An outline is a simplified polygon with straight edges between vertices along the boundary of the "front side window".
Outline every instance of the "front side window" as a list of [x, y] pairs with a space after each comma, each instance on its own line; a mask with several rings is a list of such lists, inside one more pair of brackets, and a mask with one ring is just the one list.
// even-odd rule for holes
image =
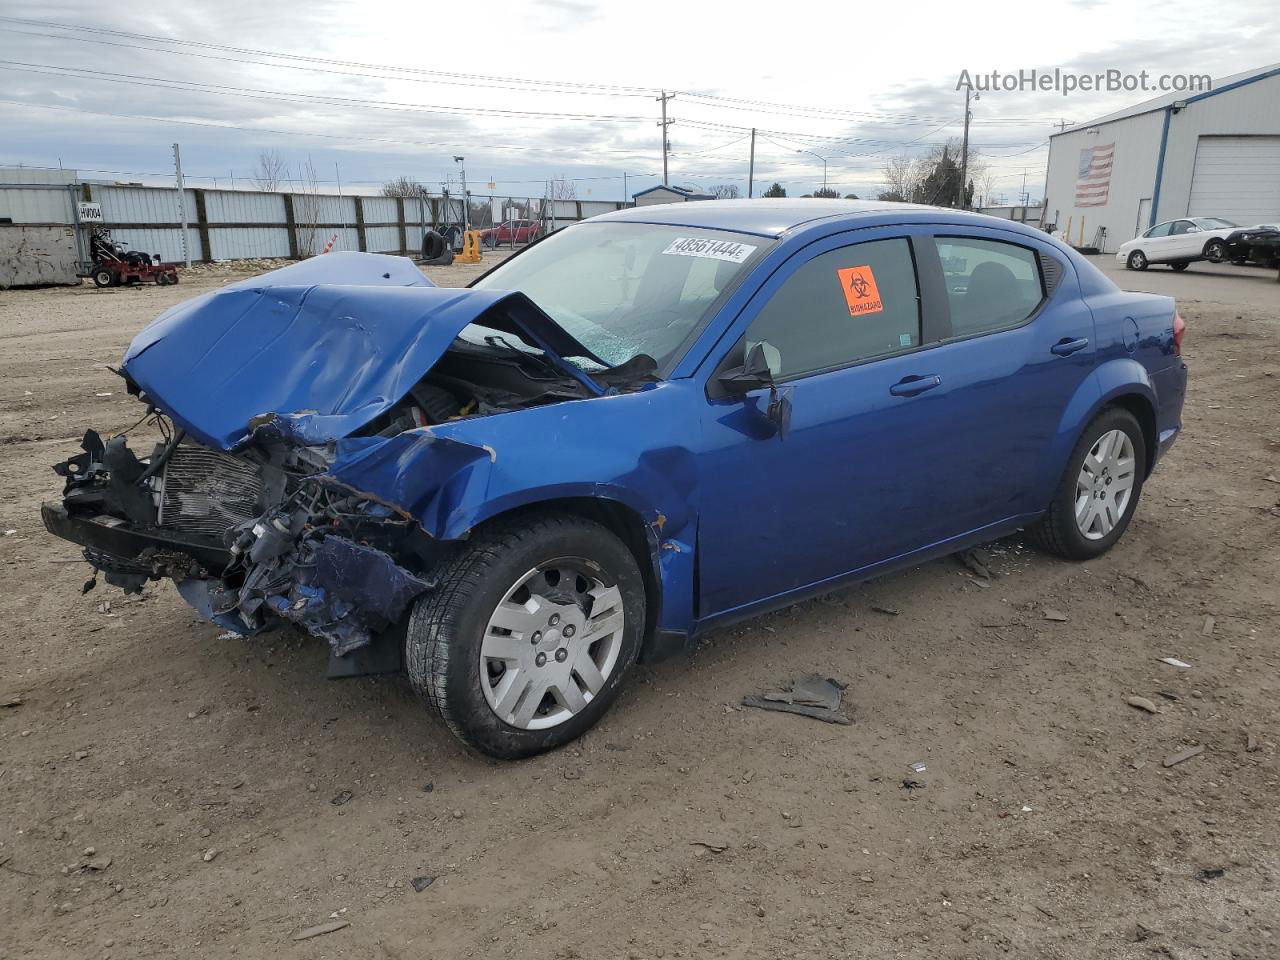
[[1179, 220], [1174, 223], [1171, 231], [1171, 235], [1183, 235], [1193, 231], [1194, 225], [1188, 220]]
[[693, 227], [604, 222], [578, 224], [553, 234], [497, 267], [472, 285], [477, 288], [520, 291], [597, 356], [613, 366], [644, 354], [654, 359], [660, 369], [667, 366], [724, 289], [756, 259], [770, 241], [761, 237]]
[[1235, 223], [1221, 218], [1209, 217], [1193, 218], [1193, 222], [1203, 230], [1229, 229], [1238, 227], [1239, 225]]
[[917, 347], [920, 343], [920, 304], [914, 263], [909, 240], [899, 238], [866, 242], [819, 254], [798, 268], [769, 299], [752, 323], [746, 335], [747, 343], [764, 342], [774, 378], [787, 379]]

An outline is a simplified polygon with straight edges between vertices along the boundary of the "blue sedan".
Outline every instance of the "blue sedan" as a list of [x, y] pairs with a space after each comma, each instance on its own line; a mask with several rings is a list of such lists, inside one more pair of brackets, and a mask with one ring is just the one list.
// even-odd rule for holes
[[1180, 355], [1183, 323], [1169, 297], [1123, 292], [1069, 247], [1021, 224], [944, 209], [872, 202], [759, 200], [686, 203], [632, 209], [581, 222], [534, 243], [463, 290], [436, 288], [407, 260], [366, 254], [328, 254], [178, 304], [136, 336], [120, 370], [161, 436], [153, 451], [138, 457], [121, 437], [87, 432], [81, 453], [54, 467], [65, 479], [63, 496], [42, 508], [48, 529], [83, 546], [96, 575], [130, 592], [164, 576], [208, 619], [248, 636], [288, 622], [328, 642], [332, 677], [400, 670], [467, 744], [496, 757], [522, 757], [569, 742], [599, 720], [636, 662], [683, 650], [699, 632], [1023, 529], [1048, 552], [1083, 561], [1107, 552], [1126, 531], [1149, 473], [1178, 436], [1187, 372]]

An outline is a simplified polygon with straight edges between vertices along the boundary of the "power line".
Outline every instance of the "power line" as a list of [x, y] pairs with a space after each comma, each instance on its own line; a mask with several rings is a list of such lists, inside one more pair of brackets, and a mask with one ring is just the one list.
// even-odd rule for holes
[[[332, 74], [334, 65], [382, 72], [377, 74], [339, 73], [345, 75], [407, 80], [429, 76], [435, 82], [494, 89], [520, 89], [535, 87], [544, 92], [640, 97], [664, 92], [655, 87], [574, 81], [547, 80], [454, 72], [301, 55], [222, 44], [25, 18], [0, 16], [0, 21], [90, 34], [95, 37], [111, 36], [206, 50], [216, 50], [296, 62], [292, 63], [272, 63], [221, 57], [184, 50], [175, 50], [66, 35], [30, 33], [26, 35], [105, 44], [170, 54], [191, 56], [271, 67], [311, 70]], [[681, 94], [716, 109], [745, 110], [816, 119], [884, 120], [904, 124], [937, 122], [940, 117], [907, 113], [864, 111], [781, 103], [690, 92]], [[983, 122], [1039, 124], [1057, 121], [1050, 118], [986, 117]], [[325, 67], [300, 67], [298, 63], [320, 64]]]
[[214, 43], [206, 41], [197, 41], [50, 21], [0, 16], [0, 21], [100, 35], [121, 37], [195, 48], [220, 50], [243, 54], [311, 63], [368, 69], [376, 69], [392, 72], [459, 79], [515, 83], [533, 86], [586, 88], [646, 95], [659, 92], [656, 88], [584, 82], [502, 77], [480, 74], [430, 70], [423, 68], [371, 64], [362, 62], [276, 52]]
[[[9, 99], [0, 99], [0, 103], [29, 108], [73, 112], [85, 115], [158, 122], [221, 130], [235, 130], [259, 134], [269, 134], [288, 137], [297, 136], [333, 140], [349, 143], [385, 143], [402, 145], [457, 148], [468, 146], [477, 146], [491, 149], [527, 152], [544, 152], [543, 148], [497, 143], [478, 143], [474, 141], [426, 141], [358, 135], [329, 134], [314, 132], [281, 130], [272, 128], [189, 120], [70, 107], [61, 105], [41, 104]], [[606, 152], [641, 158], [639, 151], [597, 147], [596, 152]]]
[[[289, 63], [277, 63], [184, 50], [172, 50], [140, 44], [132, 44], [92, 37], [82, 37], [9, 29], [6, 33], [102, 45], [217, 61], [322, 74], [328, 77], [339, 76], [464, 87], [470, 88], [609, 97], [628, 97], [647, 98], [647, 94], [619, 92], [604, 90], [583, 90], [572, 88], [530, 91], [528, 87], [511, 83], [453, 80], [437, 77], [423, 77], [406, 75], [388, 76], [386, 71], [394, 68], [371, 68], [385, 72], [364, 72], [356, 70], [338, 70], [330, 66], [323, 67]], [[14, 18], [0, 17], [0, 21]]]
[[292, 103], [321, 103], [338, 106], [354, 106], [396, 112], [434, 113], [465, 116], [477, 115], [516, 117], [534, 117], [559, 120], [586, 120], [594, 122], [640, 122], [648, 118], [638, 116], [570, 113], [566, 112], [515, 110], [503, 108], [469, 107], [465, 108], [439, 104], [414, 105], [409, 103], [291, 92], [274, 92], [266, 89], [180, 80], [163, 77], [153, 77], [84, 68], [6, 60], [0, 60], [0, 69], [52, 76], [64, 76], [165, 89]]

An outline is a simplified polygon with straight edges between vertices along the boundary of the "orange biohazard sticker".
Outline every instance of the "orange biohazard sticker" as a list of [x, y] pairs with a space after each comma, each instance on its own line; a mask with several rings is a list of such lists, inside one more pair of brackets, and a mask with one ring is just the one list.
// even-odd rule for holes
[[868, 264], [836, 270], [851, 317], [859, 317], [883, 311], [883, 305], [872, 269]]

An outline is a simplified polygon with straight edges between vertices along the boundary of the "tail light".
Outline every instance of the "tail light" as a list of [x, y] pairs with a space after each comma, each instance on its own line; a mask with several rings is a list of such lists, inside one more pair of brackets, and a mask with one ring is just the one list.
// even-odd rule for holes
[[1186, 326], [1185, 322], [1179, 312], [1175, 311], [1175, 315], [1173, 327], [1173, 341], [1175, 353], [1181, 356], [1181, 348]]

